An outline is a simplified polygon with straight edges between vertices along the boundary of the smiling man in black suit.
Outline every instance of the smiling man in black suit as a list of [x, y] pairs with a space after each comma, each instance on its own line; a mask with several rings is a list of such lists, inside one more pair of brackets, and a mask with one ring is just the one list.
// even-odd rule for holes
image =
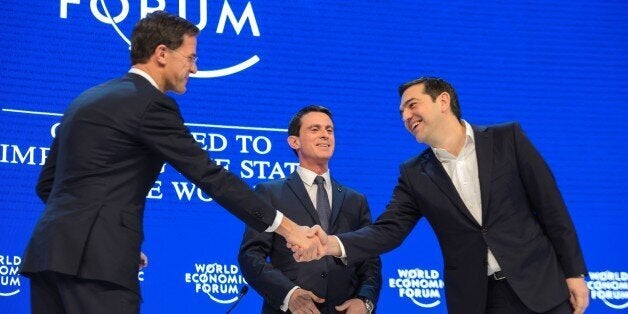
[[452, 314], [529, 314], [536, 313], [567, 314], [584, 312], [589, 302], [588, 289], [584, 280], [587, 270], [574, 226], [551, 170], [517, 123], [488, 126], [474, 126], [463, 120], [456, 92], [451, 84], [439, 78], [425, 77], [400, 85], [401, 103], [399, 109], [404, 126], [417, 140], [430, 146], [424, 152], [401, 165], [398, 182], [386, 211], [371, 225], [354, 232], [327, 237], [319, 230], [322, 240], [328, 244], [328, 254], [347, 257], [349, 264], [389, 251], [399, 246], [423, 216], [428, 220], [438, 239], [444, 258], [445, 284], [448, 312]]
[[[264, 299], [262, 313], [282, 313], [287, 311], [291, 313], [371, 313], [377, 301], [381, 287], [381, 263], [378, 257], [348, 266], [330, 256], [305, 264], [299, 264], [293, 259], [291, 250], [287, 248], [285, 240], [270, 233], [261, 233], [251, 228], [247, 228], [240, 248], [239, 261], [244, 277]], [[321, 106], [307, 106], [298, 111], [290, 121], [288, 143], [298, 156], [299, 165], [295, 172], [283, 179], [261, 183], [256, 186], [256, 191], [274, 206], [287, 209], [285, 213], [302, 225], [320, 225], [329, 232], [335, 233], [352, 231], [371, 223], [371, 215], [365, 196], [339, 183], [331, 177], [328, 165], [335, 148], [334, 128], [330, 110]]]
[[212, 161], [186, 128], [177, 103], [164, 92], [185, 93], [189, 74], [197, 72], [196, 53], [198, 28], [186, 20], [162, 11], [150, 13], [135, 26], [131, 40], [131, 70], [124, 76], [89, 89], [76, 98], [66, 110], [37, 185], [37, 193], [46, 206], [27, 247], [20, 273], [31, 278], [31, 304], [33, 313], [114, 313], [118, 314], [139, 313], [140, 293], [137, 275], [141, 244], [143, 240], [143, 214], [146, 195], [156, 179], [163, 164], [167, 162], [226, 209], [257, 231], [282, 234], [289, 242], [304, 243], [313, 255], [322, 253], [319, 240], [305, 237], [305, 227], [298, 226], [258, 196], [238, 177]]

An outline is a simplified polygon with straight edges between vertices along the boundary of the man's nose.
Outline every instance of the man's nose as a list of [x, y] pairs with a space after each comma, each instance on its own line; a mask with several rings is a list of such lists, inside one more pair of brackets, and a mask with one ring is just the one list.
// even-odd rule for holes
[[403, 122], [406, 123], [407, 123], [412, 116], [411, 111], [406, 108], [403, 108], [401, 112], [401, 117]]

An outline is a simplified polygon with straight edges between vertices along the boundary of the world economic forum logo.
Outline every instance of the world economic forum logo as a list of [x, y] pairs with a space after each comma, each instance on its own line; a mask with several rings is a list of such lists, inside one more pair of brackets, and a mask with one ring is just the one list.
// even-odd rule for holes
[[[123, 31], [120, 24], [128, 19], [131, 6], [130, 0], [88, 0], [91, 13], [99, 22], [110, 25], [113, 31], [130, 47], [131, 44], [129, 38], [130, 31]], [[247, 24], [250, 28], [252, 36], [260, 38], [260, 33], [253, 7], [249, 0], [239, 16], [234, 12], [228, 0], [223, 1], [215, 32], [222, 35], [225, 31], [225, 27], [228, 21], [238, 37]], [[259, 62], [260, 58], [256, 53], [246, 59], [229, 66], [217, 69], [199, 69], [197, 73], [191, 74], [192, 77], [203, 78], [212, 78], [226, 76], [246, 70]], [[149, 13], [166, 8], [166, 0], [156, 0], [150, 2], [155, 6], [149, 6], [148, 1], [143, 0], [133, 3], [139, 7], [139, 17], [134, 22], [144, 17]], [[208, 26], [208, 0], [193, 1], [198, 7], [193, 8], [199, 20], [196, 25], [201, 31]], [[81, 0], [60, 0], [60, 18], [67, 19], [72, 17], [72, 9], [76, 6], [81, 4]], [[188, 14], [187, 0], [178, 0], [178, 15], [184, 19]]]
[[0, 255], [0, 297], [7, 297], [15, 295], [19, 293], [21, 285], [20, 278], [18, 273], [19, 267], [21, 263], [21, 256], [12, 255]]
[[613, 309], [620, 310], [628, 308], [628, 272], [616, 271], [608, 271], [596, 272], [589, 272], [589, 280], [587, 281], [587, 285], [591, 293], [591, 298], [593, 301], [598, 300], [603, 302], [607, 306]]
[[412, 269], [397, 269], [398, 276], [393, 278], [388, 278], [388, 284], [389, 288], [398, 290], [398, 294], [399, 298], [408, 298], [416, 305], [423, 308], [432, 308], [441, 304], [441, 297], [444, 291], [444, 282], [441, 278], [439, 271], [432, 269], [423, 269], [416, 268]]
[[185, 273], [185, 282], [193, 285], [195, 293], [207, 295], [212, 301], [223, 304], [228, 304], [237, 301], [239, 292], [239, 287], [248, 284], [240, 273], [238, 265], [230, 264], [208, 263], [194, 263], [194, 272]]

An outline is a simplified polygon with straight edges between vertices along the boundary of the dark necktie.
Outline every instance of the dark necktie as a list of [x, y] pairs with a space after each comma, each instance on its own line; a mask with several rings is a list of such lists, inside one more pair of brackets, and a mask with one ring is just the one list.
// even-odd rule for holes
[[314, 181], [317, 185], [316, 207], [319, 217], [323, 230], [328, 231], [331, 212], [330, 204], [327, 192], [324, 185], [325, 179], [321, 176], [317, 176]]

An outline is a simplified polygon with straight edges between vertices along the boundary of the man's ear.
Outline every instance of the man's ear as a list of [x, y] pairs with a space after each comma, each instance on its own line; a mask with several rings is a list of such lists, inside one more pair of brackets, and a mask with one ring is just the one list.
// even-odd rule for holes
[[448, 110], [451, 111], [450, 104], [451, 106], [451, 98], [449, 93], [445, 92], [444, 92], [440, 94], [437, 99], [438, 103], [440, 104], [441, 112], [444, 112]]
[[156, 47], [154, 52], [153, 55], [158, 63], [162, 65], [166, 63], [166, 61], [168, 49], [164, 44], [161, 44]]
[[296, 150], [300, 148], [300, 142], [298, 137], [293, 135], [292, 135], [288, 137], [287, 140], [288, 143], [291, 148]]

